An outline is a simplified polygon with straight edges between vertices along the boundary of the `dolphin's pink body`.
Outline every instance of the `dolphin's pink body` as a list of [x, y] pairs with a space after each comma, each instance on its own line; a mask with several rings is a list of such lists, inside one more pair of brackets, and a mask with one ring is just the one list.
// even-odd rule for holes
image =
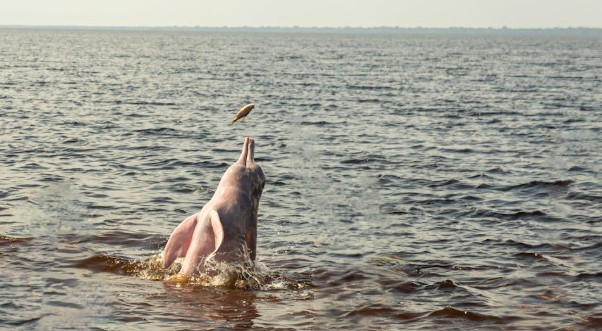
[[260, 166], [254, 162], [254, 139], [247, 137], [244, 141], [242, 152], [239, 159], [225, 172], [213, 197], [199, 212], [186, 218], [172, 233], [165, 248], [163, 258], [163, 265], [166, 269], [179, 257], [185, 257], [180, 273], [189, 275], [198, 273], [207, 257], [213, 254], [215, 261], [227, 261], [231, 262], [242, 259], [246, 247], [250, 252], [250, 256], [253, 261], [256, 255], [257, 221], [258, 206], [265, 182], [265, 176]]

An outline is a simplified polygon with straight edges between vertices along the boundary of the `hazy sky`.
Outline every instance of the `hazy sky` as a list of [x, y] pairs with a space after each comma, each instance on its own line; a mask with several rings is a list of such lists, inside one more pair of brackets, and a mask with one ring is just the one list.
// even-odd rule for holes
[[357, 27], [386, 26], [415, 27], [500, 27], [504, 26], [517, 28], [546, 27], [602, 27], [602, 0], [214, 0], [210, 1], [198, 0], [0, 0], [0, 25], [42, 25], [145, 26], [308, 26], [333, 27], [350, 26]]

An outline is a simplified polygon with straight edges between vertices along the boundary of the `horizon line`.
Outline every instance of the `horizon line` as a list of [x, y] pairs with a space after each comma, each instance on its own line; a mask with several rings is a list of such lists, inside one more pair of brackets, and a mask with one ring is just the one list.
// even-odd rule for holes
[[576, 26], [540, 27], [511, 27], [507, 26], [495, 27], [450, 26], [446, 27], [418, 26], [393, 26], [389, 25], [377, 26], [301, 26], [297, 25], [289, 26], [250, 26], [246, 25], [236, 26], [212, 26], [190, 25], [80, 25], [58, 24], [0, 24], [0, 28], [114, 28], [137, 29], [297, 29], [301, 30], [306, 29], [331, 29], [335, 30], [352, 29], [358, 30], [363, 29], [368, 30], [372, 29], [409, 30], [450, 30], [454, 29], [477, 30], [602, 30], [602, 27]]

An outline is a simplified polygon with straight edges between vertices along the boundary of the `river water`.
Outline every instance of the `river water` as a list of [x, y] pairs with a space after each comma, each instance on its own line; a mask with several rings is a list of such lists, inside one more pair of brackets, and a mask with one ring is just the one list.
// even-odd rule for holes
[[[602, 50], [601, 35], [507, 34], [396, 34], [240, 33], [5, 29], [0, 32], [0, 329], [180, 330], [185, 329], [392, 329], [501, 330], [602, 329]], [[209, 201], [225, 169], [238, 158], [245, 135], [256, 139], [256, 159], [268, 178], [259, 209], [257, 265], [239, 272], [254, 282], [203, 285], [168, 281], [172, 272], [160, 269], [160, 253], [174, 227]], [[253, 102], [256, 106], [249, 118], [232, 126], [230, 120], [242, 105]]]

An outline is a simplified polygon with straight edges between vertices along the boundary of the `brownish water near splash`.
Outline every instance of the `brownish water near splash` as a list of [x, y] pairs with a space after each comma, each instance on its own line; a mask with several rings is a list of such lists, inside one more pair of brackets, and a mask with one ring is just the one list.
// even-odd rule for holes
[[[601, 329], [602, 191], [600, 172], [602, 124], [601, 39], [598, 35], [579, 36], [500, 34], [363, 35], [91, 31], [0, 29], [0, 327], [10, 329], [163, 329], [391, 329], [502, 330]], [[237, 159], [244, 135], [256, 138], [256, 158], [268, 177], [259, 212], [257, 265], [215, 266], [213, 275], [189, 279], [176, 278], [176, 268], [160, 269], [160, 253], [175, 226], [209, 200], [227, 166]], [[230, 126], [230, 118], [246, 102], [257, 106], [246, 121]]]

